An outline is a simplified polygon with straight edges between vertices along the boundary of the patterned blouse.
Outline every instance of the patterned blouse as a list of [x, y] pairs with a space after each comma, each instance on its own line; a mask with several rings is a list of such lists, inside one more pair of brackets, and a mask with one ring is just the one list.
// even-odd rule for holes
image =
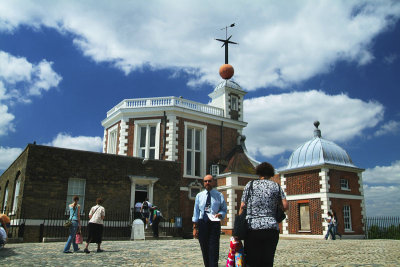
[[263, 229], [274, 229], [279, 231], [279, 224], [276, 222], [275, 215], [277, 208], [279, 193], [280, 192], [282, 199], [286, 199], [285, 194], [278, 184], [270, 180], [254, 180], [253, 185], [253, 189], [249, 196], [248, 203], [245, 201], [247, 193], [250, 187], [251, 182], [247, 183], [244, 190], [241, 201], [245, 203], [247, 208], [247, 214], [246, 218], [248, 222], [249, 228], [254, 230]]

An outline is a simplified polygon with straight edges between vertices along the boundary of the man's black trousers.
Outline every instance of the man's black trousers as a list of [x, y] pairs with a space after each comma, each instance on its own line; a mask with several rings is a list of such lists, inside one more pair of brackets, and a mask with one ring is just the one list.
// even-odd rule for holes
[[219, 244], [221, 228], [220, 222], [207, 221], [199, 220], [198, 223], [198, 236], [200, 245], [202, 252], [204, 264], [207, 267], [218, 267], [219, 251]]

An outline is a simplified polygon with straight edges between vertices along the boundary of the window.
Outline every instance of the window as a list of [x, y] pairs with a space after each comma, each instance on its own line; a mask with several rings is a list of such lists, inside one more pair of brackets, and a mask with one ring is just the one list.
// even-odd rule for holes
[[213, 177], [219, 175], [219, 166], [217, 165], [211, 165], [210, 172], [210, 173]]
[[300, 223], [300, 231], [310, 231], [310, 216], [309, 207], [309, 203], [303, 203], [299, 204]]
[[7, 181], [4, 192], [3, 202], [3, 206], [2, 213], [6, 213], [8, 198], [8, 186], [9, 182]]
[[108, 138], [107, 149], [107, 153], [112, 154], [116, 154], [117, 150], [117, 133], [118, 125], [115, 125], [115, 126], [109, 129]]
[[343, 190], [349, 190], [349, 186], [348, 181], [347, 179], [340, 179], [340, 183], [342, 191]]
[[198, 178], [204, 175], [206, 168], [205, 161], [206, 151], [206, 127], [202, 125], [198, 125], [192, 124], [185, 122], [185, 170], [185, 175]]
[[134, 156], [151, 159], [159, 159], [159, 138], [160, 120], [151, 120], [147, 121], [135, 121], [135, 151]]
[[67, 211], [69, 211], [68, 205], [72, 203], [72, 199], [75, 195], [79, 197], [79, 202], [78, 202], [81, 206], [81, 211], [82, 213], [84, 208], [85, 188], [86, 181], [85, 179], [71, 178], [68, 181], [68, 190], [67, 194], [66, 207]]
[[202, 190], [202, 186], [196, 179], [194, 182], [190, 183], [188, 189], [189, 187], [189, 196], [188, 194], [189, 199], [190, 199], [194, 200], [196, 197], [199, 192], [200, 194], [201, 188]]
[[344, 227], [345, 231], [352, 231], [351, 213], [351, 211], [350, 206], [346, 205], [343, 207], [343, 211]]
[[14, 192], [13, 205], [12, 209], [12, 213], [15, 213], [17, 211], [18, 207], [18, 202], [20, 190], [20, 181], [21, 181], [20, 177], [20, 173], [18, 173], [17, 176], [15, 183]]
[[235, 96], [231, 96], [231, 110], [237, 111], [238, 109], [238, 98]]

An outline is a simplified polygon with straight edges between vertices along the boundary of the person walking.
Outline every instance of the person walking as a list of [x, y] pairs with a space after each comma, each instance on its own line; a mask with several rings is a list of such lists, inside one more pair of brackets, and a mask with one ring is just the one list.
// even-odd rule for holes
[[[276, 219], [277, 206], [281, 204], [284, 210], [288, 210], [288, 203], [285, 194], [280, 186], [269, 179], [274, 176], [275, 171], [272, 165], [264, 161], [256, 167], [256, 173], [260, 179], [248, 182], [242, 194], [241, 205], [239, 213], [240, 215], [246, 207], [247, 213], [246, 219], [249, 227], [247, 236], [244, 240], [244, 246], [246, 266], [256, 267], [261, 266], [273, 266], [274, 258], [276, 249], [279, 239], [279, 224]], [[246, 200], [247, 191], [250, 197]]]
[[69, 214], [70, 214], [69, 218], [72, 222], [72, 224], [69, 228], [69, 236], [66, 244], [63, 251], [65, 253], [72, 253], [70, 250], [71, 244], [72, 244], [74, 252], [78, 252], [79, 248], [75, 241], [77, 230], [81, 231], [80, 216], [80, 205], [78, 204], [79, 198], [78, 196], [74, 196], [73, 199], [73, 203], [69, 204]]
[[342, 239], [342, 235], [338, 232], [338, 220], [337, 215], [335, 211], [333, 211], [333, 234], [335, 237], [335, 239], [337, 234], [341, 240]]
[[4, 247], [7, 241], [7, 237], [6, 226], [3, 220], [4, 219], [0, 217], [0, 249]]
[[159, 229], [158, 229], [160, 221], [161, 221], [162, 217], [161, 211], [159, 210], [157, 206], [153, 206], [152, 209], [153, 209], [153, 213], [151, 217], [153, 218], [152, 220], [152, 224], [151, 224], [153, 232], [153, 236], [155, 237], [159, 237]]
[[105, 215], [105, 208], [100, 205], [104, 202], [102, 198], [97, 198], [96, 201], [96, 205], [92, 207], [89, 213], [88, 235], [84, 252], [88, 254], [90, 252], [88, 248], [90, 243], [97, 243], [97, 252], [103, 252], [103, 251], [100, 247], [102, 242], [103, 226], [103, 222]]
[[11, 225], [10, 224], [11, 221], [9, 217], [5, 214], [0, 214], [0, 219], [3, 223], [4, 224], [3, 227], [5, 230], [7, 234], [7, 236]]
[[206, 267], [218, 267], [220, 234], [221, 230], [221, 221], [225, 216], [227, 212], [227, 206], [223, 194], [212, 188], [214, 187], [215, 181], [211, 175], [206, 175], [203, 179], [205, 190], [196, 195], [192, 220], [193, 224], [193, 236], [199, 240], [200, 245], [203, 257], [203, 262]]
[[334, 229], [333, 216], [331, 212], [329, 210], [327, 213], [328, 217], [324, 219], [328, 222], [328, 230], [325, 236], [325, 240], [328, 240], [329, 236], [330, 235], [331, 235], [331, 239], [333, 240], [337, 239], [335, 238]]

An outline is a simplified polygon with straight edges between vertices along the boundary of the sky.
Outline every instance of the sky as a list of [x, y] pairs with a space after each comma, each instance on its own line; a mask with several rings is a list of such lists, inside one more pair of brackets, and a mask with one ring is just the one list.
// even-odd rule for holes
[[246, 145], [251, 155], [259, 161], [268, 161], [278, 169], [285, 166], [292, 152], [300, 145], [313, 138], [313, 121], [319, 120], [322, 137], [334, 142], [346, 150], [357, 167], [365, 169], [363, 177], [367, 216], [400, 216], [400, 100], [400, 1], [311, 1], [307, 0], [289, 1], [107, 1], [103, 0], [69, 1], [38, 0], [34, 1], [0, 1], [0, 173], [4, 172], [29, 143], [101, 152], [103, 133], [101, 121], [106, 118], [107, 111], [124, 99], [169, 96], [178, 96], [202, 103], [210, 103], [208, 95], [221, 80], [218, 71], [224, 60], [224, 50], [215, 38], [225, 38], [225, 27], [235, 23], [227, 32], [238, 45], [229, 45], [229, 62], [235, 69], [234, 79], [246, 92], [244, 110]]

